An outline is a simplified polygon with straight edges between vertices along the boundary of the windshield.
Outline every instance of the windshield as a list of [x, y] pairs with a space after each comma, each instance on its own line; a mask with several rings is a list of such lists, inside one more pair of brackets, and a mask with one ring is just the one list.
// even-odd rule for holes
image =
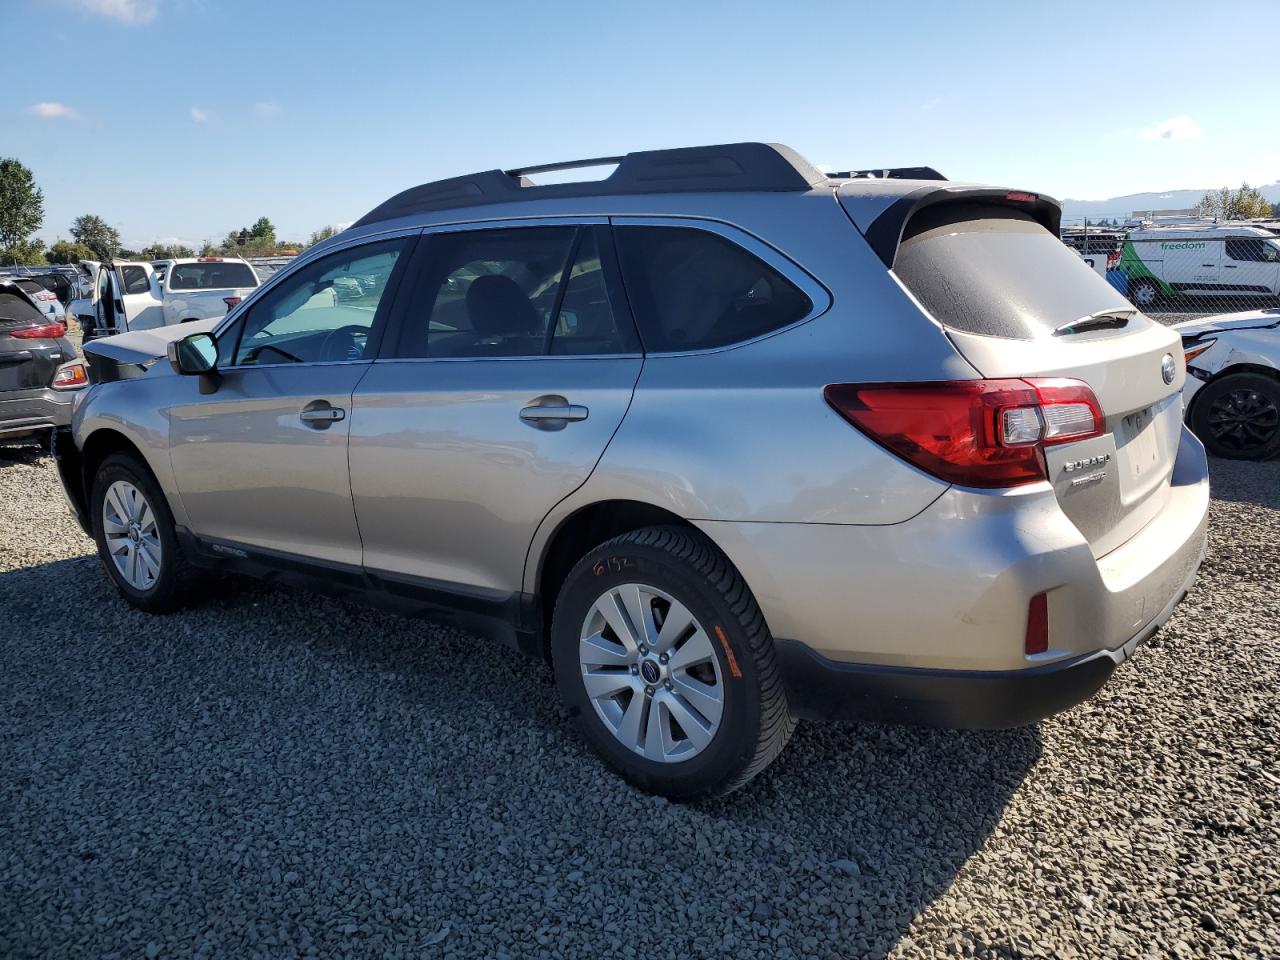
[[166, 279], [166, 284], [169, 290], [187, 290], [237, 288], [252, 288], [258, 285], [257, 279], [249, 265], [241, 262], [200, 262], [180, 264], [172, 267]]

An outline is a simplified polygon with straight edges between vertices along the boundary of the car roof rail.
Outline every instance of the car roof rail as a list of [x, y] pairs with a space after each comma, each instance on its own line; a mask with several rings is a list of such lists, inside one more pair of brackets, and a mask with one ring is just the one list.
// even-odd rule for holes
[[[534, 199], [686, 192], [805, 192], [827, 181], [827, 176], [792, 149], [780, 144], [740, 143], [633, 152], [621, 156], [577, 160], [499, 170], [491, 170], [427, 183], [404, 191], [381, 204], [352, 225], [356, 227], [413, 214], [455, 208]], [[528, 179], [532, 174], [616, 164], [610, 175], [599, 180], [539, 185]]]
[[830, 179], [903, 179], [945, 181], [949, 179], [932, 167], [923, 166], [914, 167], [882, 168], [827, 173]]

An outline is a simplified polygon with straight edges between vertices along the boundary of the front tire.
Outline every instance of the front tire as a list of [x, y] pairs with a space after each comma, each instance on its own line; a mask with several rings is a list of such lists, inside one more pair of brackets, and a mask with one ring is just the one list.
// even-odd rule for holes
[[754, 597], [728, 559], [700, 533], [679, 527], [652, 527], [619, 536], [592, 550], [570, 572], [557, 598], [552, 627], [552, 658], [558, 687], [584, 738], [606, 763], [636, 787], [674, 799], [686, 800], [727, 793], [745, 784], [776, 757], [792, 734], [796, 722], [786, 701], [772, 638]]
[[1226, 458], [1248, 460], [1265, 460], [1280, 453], [1280, 380], [1258, 373], [1242, 372], [1222, 376], [1205, 385], [1195, 397], [1191, 417], [1193, 430], [1211, 455]]
[[114, 454], [104, 460], [95, 474], [89, 508], [98, 553], [107, 574], [123, 598], [135, 607], [151, 613], [166, 613], [181, 608], [187, 601], [194, 572], [182, 553], [176, 534], [173, 518], [163, 494], [147, 467], [129, 454]]

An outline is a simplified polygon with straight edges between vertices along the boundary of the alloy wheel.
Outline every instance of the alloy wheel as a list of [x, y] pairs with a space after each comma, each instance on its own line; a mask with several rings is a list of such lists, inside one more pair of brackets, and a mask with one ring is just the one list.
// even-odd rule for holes
[[1213, 439], [1224, 448], [1242, 452], [1254, 450], [1271, 442], [1280, 428], [1280, 409], [1273, 398], [1252, 389], [1242, 388], [1224, 394], [1216, 399], [1208, 410], [1207, 423]]
[[139, 591], [149, 590], [155, 583], [161, 569], [162, 549], [154, 512], [141, 491], [128, 481], [117, 480], [107, 489], [102, 506], [103, 533], [109, 556], [117, 571], [128, 585]]
[[621, 744], [649, 760], [666, 763], [682, 762], [700, 754], [716, 736], [723, 712], [725, 687], [710, 636], [685, 605], [667, 593], [645, 584], [627, 583], [609, 588], [593, 602], [581, 628], [578, 657], [585, 690], [603, 724]]

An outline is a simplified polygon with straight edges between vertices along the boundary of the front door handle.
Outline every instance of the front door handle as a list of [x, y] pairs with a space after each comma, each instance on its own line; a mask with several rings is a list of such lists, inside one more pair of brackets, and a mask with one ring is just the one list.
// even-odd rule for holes
[[569, 403], [564, 397], [557, 395], [545, 395], [536, 399], [521, 409], [519, 415], [522, 421], [541, 429], [561, 429], [569, 423], [587, 419], [589, 412], [588, 407]]
[[345, 416], [345, 410], [339, 407], [335, 407], [320, 401], [308, 405], [299, 413], [299, 418], [303, 423], [318, 429], [325, 429], [333, 423], [343, 420]]
[[1237, 265], [1235, 264], [1227, 264], [1226, 263], [1225, 268], [1230, 269], [1237, 269]]

